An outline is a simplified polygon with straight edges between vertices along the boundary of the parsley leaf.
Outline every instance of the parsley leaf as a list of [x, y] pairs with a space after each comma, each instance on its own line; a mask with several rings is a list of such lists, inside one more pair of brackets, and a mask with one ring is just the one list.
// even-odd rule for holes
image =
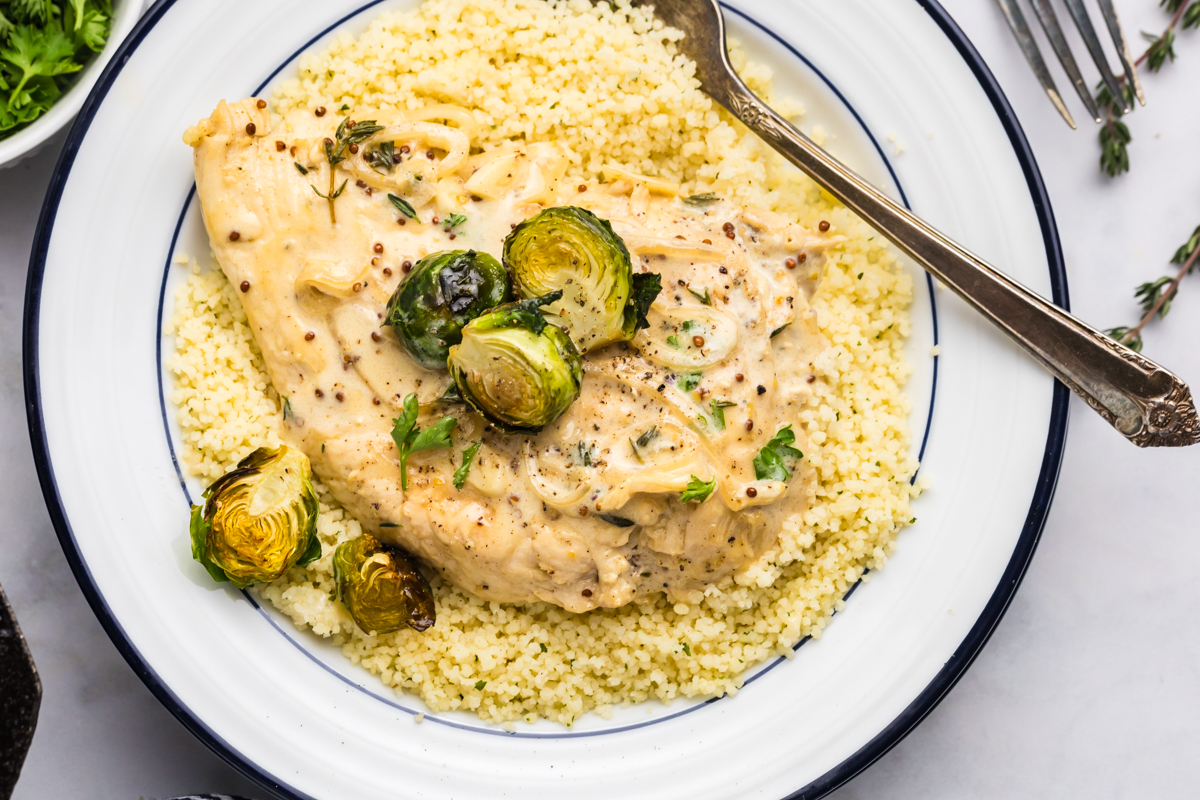
[[795, 435], [790, 424], [780, 429], [762, 450], [756, 455], [753, 462], [757, 480], [772, 480], [785, 481], [792, 476], [792, 472], [785, 463], [785, 459], [798, 459], [803, 457], [803, 453], [797, 449], [791, 446], [795, 441]]
[[720, 401], [713, 399], [710, 404], [714, 425], [717, 430], [726, 430], [726, 422], [724, 412], [725, 408], [735, 407], [738, 404], [727, 401]]
[[462, 464], [455, 472], [452, 479], [457, 490], [461, 491], [467, 479], [474, 459], [482, 445], [482, 441], [477, 441], [463, 452]]
[[686, 503], [693, 502], [698, 502], [703, 503], [712, 494], [716, 487], [717, 482], [716, 477], [707, 482], [700, 480], [697, 476], [692, 475], [685, 489], [680, 496], [680, 502]]
[[452, 213], [445, 221], [445, 227], [452, 230], [465, 223], [468, 219], [466, 215], [456, 213]]
[[689, 372], [680, 374], [677, 381], [677, 386], [682, 391], [691, 391], [697, 387], [702, 377], [702, 372]]
[[407, 462], [411, 453], [437, 449], [448, 449], [453, 445], [449, 435], [456, 425], [458, 420], [453, 417], [444, 417], [428, 429], [422, 430], [416, 423], [419, 408], [415, 394], [409, 394], [403, 400], [400, 417], [393, 420], [394, 427], [391, 435], [400, 454], [402, 490], [407, 491]]

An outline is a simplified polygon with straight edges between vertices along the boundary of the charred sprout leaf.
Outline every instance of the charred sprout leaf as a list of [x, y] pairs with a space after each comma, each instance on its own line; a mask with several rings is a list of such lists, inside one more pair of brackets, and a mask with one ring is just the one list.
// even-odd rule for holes
[[339, 598], [360, 628], [369, 633], [378, 634], [393, 632], [405, 626], [422, 633], [435, 623], [435, 605], [430, 587], [411, 559], [398, 549], [381, 543], [368, 533], [358, 538], [341, 544], [334, 552], [333, 565]]
[[407, 201], [393, 194], [388, 193], [387, 197], [391, 204], [401, 212], [405, 216], [418, 222], [420, 222], [415, 210]]
[[386, 319], [407, 351], [418, 363], [429, 369], [444, 369], [450, 347], [461, 341], [461, 331], [468, 322], [507, 300], [510, 292], [509, 277], [500, 263], [490, 255], [473, 251], [445, 251], [426, 256], [417, 263], [410, 275], [396, 290], [389, 302]]
[[795, 460], [803, 457], [802, 452], [791, 446], [795, 441], [795, 435], [790, 424], [780, 429], [768, 443], [756, 456], [753, 462], [757, 479], [785, 481], [793, 474], [786, 464], [787, 460]]
[[726, 422], [724, 412], [725, 408], [735, 407], [738, 404], [727, 401], [720, 401], [713, 399], [710, 404], [714, 426], [718, 430], [726, 430]]
[[626, 518], [615, 515], [602, 513], [598, 513], [596, 516], [604, 521], [617, 527], [624, 528], [633, 527], [636, 523]]
[[453, 476], [453, 483], [456, 489], [461, 491], [467, 480], [474, 459], [482, 445], [482, 441], [477, 441], [463, 452], [461, 465], [455, 472]]
[[686, 503], [695, 502], [703, 503], [712, 494], [716, 487], [717, 482], [716, 477], [707, 482], [703, 481], [696, 476], [692, 475], [685, 489], [680, 496], [680, 502]]
[[533, 433], [560, 417], [579, 395], [583, 373], [582, 359], [575, 345], [563, 329], [547, 323], [538, 310], [538, 305], [556, 298], [557, 292], [545, 297], [505, 305], [477, 318], [462, 329], [462, 342], [450, 348], [447, 365], [465, 401], [501, 430], [514, 433]]
[[682, 202], [689, 206], [700, 207], [704, 207], [720, 201], [719, 197], [711, 193], [701, 193], [682, 198]]
[[640, 273], [633, 276], [633, 301], [636, 317], [634, 332], [651, 327], [647, 316], [651, 306], [662, 290], [661, 275], [656, 273]]
[[557, 290], [565, 293], [560, 300], [545, 311], [552, 321], [567, 331], [583, 353], [614, 342], [630, 340], [638, 329], [640, 308], [653, 285], [643, 280], [641, 297], [636, 296], [630, 257], [624, 242], [613, 231], [609, 223], [587, 210], [574, 207], [548, 208], [517, 226], [505, 239], [503, 261], [512, 274], [516, 293], [524, 297], [537, 297]]
[[416, 423], [419, 411], [416, 394], [409, 394], [403, 399], [400, 417], [393, 420], [394, 425], [392, 435], [400, 455], [402, 489], [407, 492], [407, 462], [411, 454], [418, 452], [437, 449], [449, 449], [452, 445], [450, 434], [458, 423], [454, 417], [444, 417], [428, 429], [422, 430]]
[[301, 175], [307, 175], [310, 170], [307, 169], [298, 162], [294, 162], [294, 166]]
[[678, 388], [683, 391], [690, 391], [696, 388], [699, 384], [702, 377], [702, 373], [697, 371], [695, 372], [688, 372], [680, 374], [677, 381]]
[[227, 580], [240, 588], [253, 583], [267, 583], [278, 579], [294, 566], [305, 566], [320, 555], [320, 543], [316, 535], [317, 499], [312, 483], [309, 459], [298, 450], [282, 446], [276, 450], [261, 448], [248, 455], [231, 471], [210, 485], [204, 494], [205, 503], [193, 507], [190, 529], [193, 555], [217, 581]]
[[689, 285], [686, 290], [704, 305], [708, 306], [712, 306], [712, 300], [709, 290], [706, 286], [702, 294], [693, 290]]

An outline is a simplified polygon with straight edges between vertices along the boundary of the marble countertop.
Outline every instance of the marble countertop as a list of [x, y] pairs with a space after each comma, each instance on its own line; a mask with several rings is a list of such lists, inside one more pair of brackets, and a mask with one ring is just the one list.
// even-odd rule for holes
[[[1200, 746], [1200, 582], [1195, 578], [1200, 512], [1200, 450], [1139, 451], [1073, 398], [1070, 433], [1056, 497], [1035, 559], [1005, 618], [968, 673], [923, 723], [884, 758], [832, 796], [838, 799], [999, 797], [1194, 798], [1194, 761]], [[15, 796], [18, 800], [130, 800], [209, 791], [267, 797], [194, 739], [150, 694], [112, 645], [84, 600], [54, 535], [35, 474], [23, 407], [21, 325], [26, 265], [42, 198], [62, 142], [61, 136], [37, 156], [0, 174], [0, 508], [8, 522], [0, 528], [0, 578], [33, 650], [46, 688], [38, 730]], [[942, 0], [988, 62], [1022, 121], [1048, 186], [1063, 238], [1073, 311], [1102, 328], [1136, 320], [1131, 288], [1166, 272], [1168, 259], [1200, 221], [1200, 98], [1200, 30], [1180, 33], [1178, 62], [1144, 80], [1150, 104], [1131, 117], [1133, 171], [1113, 182], [1098, 173], [1094, 128], [1070, 132], [1041, 93], [993, 2]], [[1188, 280], [1171, 316], [1147, 331], [1146, 351], [1200, 388], [1200, 275]], [[1162, 29], [1166, 17], [1152, 0], [1118, 1], [1127, 32]]]

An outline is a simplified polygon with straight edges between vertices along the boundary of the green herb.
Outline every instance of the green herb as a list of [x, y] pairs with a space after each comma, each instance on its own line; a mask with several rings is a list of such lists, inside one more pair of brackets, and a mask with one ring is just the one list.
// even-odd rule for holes
[[719, 197], [711, 193], [701, 193], [682, 198], [682, 202], [687, 205], [698, 207], [704, 207], [720, 201]]
[[680, 345], [678, 337], [674, 335], [669, 335], [666, 340], [669, 345], [674, 348], [679, 349]]
[[[1102, 171], [1112, 178], [1129, 171], [1130, 162], [1128, 147], [1133, 138], [1129, 129], [1121, 120], [1125, 106], [1134, 107], [1134, 88], [1128, 84], [1125, 74], [1117, 77], [1123, 102], [1118, 102], [1102, 84], [1097, 95], [1097, 105], [1103, 109], [1105, 123], [1098, 134], [1101, 147], [1100, 164]], [[1143, 34], [1149, 41], [1149, 47], [1135, 61], [1136, 67], [1145, 64], [1150, 72], [1157, 73], [1167, 64], [1175, 61], [1176, 30], [1181, 27], [1187, 29], [1200, 27], [1200, 0], [1160, 0], [1160, 6], [1172, 16], [1165, 30], [1159, 35]]]
[[383, 142], [376, 148], [370, 148], [364, 154], [364, 160], [376, 172], [382, 174], [391, 173], [394, 168], [395, 142]]
[[477, 441], [464, 451], [463, 453], [461, 466], [457, 469], [453, 475], [452, 481], [457, 490], [461, 491], [467, 479], [474, 459], [482, 445], [482, 441]]
[[1170, 262], [1181, 266], [1173, 276], [1164, 276], [1154, 281], [1143, 283], [1135, 289], [1134, 297], [1139, 303], [1143, 312], [1143, 316], [1137, 325], [1132, 327], [1119, 327], [1107, 330], [1107, 334], [1131, 349], [1140, 352], [1144, 344], [1142, 334], [1144, 329], [1156, 316], [1161, 319], [1169, 313], [1174, 299], [1178, 292], [1182, 279], [1196, 269], [1200, 255], [1200, 227], [1197, 227], [1189, 239], [1177, 250]]
[[792, 472], [785, 463], [787, 459], [798, 459], [803, 457], [802, 452], [791, 446], [795, 441], [795, 436], [790, 423], [779, 430], [769, 442], [756, 456], [753, 462], [757, 479], [784, 481], [791, 477]]
[[343, 113], [349, 110], [350, 110], [350, 108], [347, 104], [343, 104], [340, 108], [338, 112]]
[[285, 397], [283, 399], [283, 405], [282, 414], [284, 422], [288, 422], [294, 418], [294, 414], [290, 404], [289, 398]]
[[698, 502], [703, 503], [712, 494], [716, 487], [717, 482], [716, 477], [707, 482], [701, 481], [697, 476], [692, 475], [685, 489], [680, 496], [680, 502], [686, 503], [693, 502]]
[[388, 193], [387, 197], [394, 207], [407, 217], [420, 222], [415, 210], [407, 201], [393, 194]]
[[727, 401], [720, 401], [713, 399], [710, 404], [714, 426], [719, 430], [726, 430], [726, 422], [724, 413], [724, 409], [736, 406], [738, 404]]
[[578, 462], [585, 467], [589, 467], [593, 465], [595, 448], [593, 444], [581, 441], [576, 446], [578, 457]]
[[45, 114], [70, 86], [76, 73], [80, 71], [93, 55], [103, 49], [110, 33], [113, 13], [110, 0], [0, 0], [0, 140], [8, 137]]
[[[349, 148], [353, 145], [359, 145], [377, 133], [384, 130], [384, 126], [378, 125], [375, 120], [367, 120], [351, 125], [351, 120], [347, 118], [342, 120], [335, 132], [335, 140], [326, 139], [324, 147], [327, 159], [330, 165], [330, 179], [328, 192], [323, 194], [314, 187], [314, 191], [329, 202], [331, 222], [336, 225], [335, 201], [343, 192], [348, 181], [344, 181], [335, 192], [337, 166], [348, 158]], [[348, 110], [343, 106], [342, 111]]]
[[712, 301], [709, 289], [705, 287], [703, 294], [697, 292], [689, 286], [687, 288], [688, 292], [700, 301], [703, 305], [712, 306]]
[[640, 435], [636, 441], [637, 446], [640, 448], [644, 448], [651, 442], [658, 438], [660, 433], [658, 427], [651, 427]]
[[407, 462], [411, 454], [418, 452], [439, 449], [449, 449], [452, 445], [450, 434], [457, 424], [457, 419], [453, 417], [444, 417], [428, 429], [422, 430], [416, 423], [419, 408], [415, 394], [409, 394], [403, 399], [401, 416], [393, 421], [394, 425], [392, 435], [400, 454], [402, 490], [407, 491]]
[[694, 320], [685, 320], [680, 327], [680, 329], [683, 333], [687, 333], [693, 330], [701, 327], [699, 323]]
[[555, 109], [559, 104], [558, 100], [549, 107], [550, 111], [551, 110]]
[[453, 213], [445, 220], [446, 229], [453, 230], [467, 221], [467, 216], [461, 214]]
[[702, 372], [691, 372], [683, 373], [678, 377], [677, 386], [683, 391], [690, 391], [696, 388], [699, 384], [702, 377]]
[[294, 166], [301, 175], [307, 175], [310, 170], [307, 169], [298, 162], [294, 162]]
[[691, 650], [688, 642], [684, 641], [682, 644], [682, 648], [686, 655], [691, 656]]
[[548, 652], [548, 650], [547, 646], [543, 643], [539, 643], [539, 646], [542, 653], [544, 653]]
[[384, 522], [379, 524], [379, 527], [384, 528], [399, 528], [400, 526], [398, 523]]
[[488, 681], [483, 680], [479, 680], [473, 685], [477, 691], [482, 691], [485, 687]]
[[321, 452], [324, 453], [326, 448], [326, 447], [325, 443], [322, 443], [321, 448]]
[[790, 321], [772, 331], [769, 338], [773, 338], [781, 333], [791, 325]]

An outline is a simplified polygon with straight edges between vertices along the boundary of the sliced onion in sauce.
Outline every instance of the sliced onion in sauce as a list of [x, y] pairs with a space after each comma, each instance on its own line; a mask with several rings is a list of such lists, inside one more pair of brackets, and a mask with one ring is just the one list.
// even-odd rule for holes
[[[693, 370], [719, 364], [732, 354], [738, 343], [738, 324], [732, 317], [716, 309], [703, 306], [689, 306], [664, 309], [654, 306], [648, 314], [649, 328], [639, 332], [632, 344], [648, 359], [673, 369]], [[693, 339], [698, 336], [703, 338], [703, 345], [696, 346]]]

